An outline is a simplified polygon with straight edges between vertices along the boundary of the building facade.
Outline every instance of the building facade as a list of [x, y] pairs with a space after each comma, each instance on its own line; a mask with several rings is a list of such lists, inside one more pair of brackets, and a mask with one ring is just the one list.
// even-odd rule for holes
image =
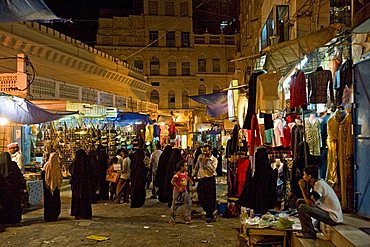
[[190, 100], [187, 96], [217, 92], [229, 86], [230, 81], [234, 79], [235, 65], [231, 61], [235, 56], [238, 35], [214, 34], [195, 34], [193, 30], [193, 12], [191, 0], [160, 1], [154, 0], [144, 0], [144, 11], [142, 15], [131, 15], [127, 17], [112, 16], [108, 18], [99, 18], [99, 25], [96, 48], [122, 60], [135, 67], [143, 70], [153, 88], [147, 92], [147, 100], [158, 104], [160, 112], [165, 115], [171, 112], [178, 117], [177, 122], [186, 123], [188, 130], [192, 132], [195, 115], [202, 116], [205, 112], [205, 107]]

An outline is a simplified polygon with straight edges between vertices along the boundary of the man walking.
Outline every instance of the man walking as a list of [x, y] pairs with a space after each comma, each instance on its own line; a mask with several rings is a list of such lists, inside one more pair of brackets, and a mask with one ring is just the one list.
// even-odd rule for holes
[[160, 143], [157, 143], [156, 146], [156, 150], [151, 154], [150, 159], [150, 165], [152, 172], [152, 182], [153, 180], [152, 187], [152, 194], [150, 198], [152, 199], [156, 199], [157, 198], [155, 189], [154, 182], [156, 175], [157, 170], [158, 168], [158, 164], [160, 156], [162, 153], [161, 147]]
[[217, 165], [217, 160], [211, 153], [211, 148], [208, 144], [202, 147], [202, 154], [198, 158], [197, 162], [195, 165], [192, 176], [200, 178], [200, 180], [197, 187], [198, 199], [203, 209], [206, 213], [206, 222], [208, 223], [216, 221], [213, 214], [215, 210], [216, 206], [216, 183], [215, 176], [217, 175], [216, 171]]

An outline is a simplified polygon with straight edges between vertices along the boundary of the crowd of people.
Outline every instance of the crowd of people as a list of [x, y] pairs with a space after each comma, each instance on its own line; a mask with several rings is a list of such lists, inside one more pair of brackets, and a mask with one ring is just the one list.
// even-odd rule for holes
[[[162, 149], [158, 143], [155, 150], [150, 154], [140, 144], [139, 140], [133, 140], [133, 150], [118, 149], [116, 158], [109, 159], [105, 147], [100, 145], [95, 150], [88, 153], [82, 149], [77, 151], [69, 170], [71, 175], [70, 181], [72, 194], [71, 205], [71, 215], [78, 219], [92, 219], [92, 204], [102, 201], [110, 200], [116, 204], [129, 203], [131, 208], [141, 207], [145, 204], [147, 188], [151, 191], [150, 199], [157, 199], [162, 203], [166, 203], [171, 212], [169, 223], [176, 224], [176, 210], [179, 205], [185, 204], [185, 222], [190, 225], [192, 202], [189, 192], [189, 185], [197, 182], [197, 192], [198, 200], [205, 213], [207, 223], [216, 222], [215, 212], [216, 206], [216, 177], [221, 171], [222, 159], [220, 154], [209, 145], [198, 147], [194, 152], [188, 148], [184, 150], [167, 145]], [[318, 178], [318, 167], [308, 166], [303, 169], [303, 178], [296, 183], [304, 198], [297, 202], [298, 215], [302, 225], [302, 232], [297, 236], [308, 238], [315, 238], [315, 230], [310, 219], [315, 218], [327, 224], [334, 225], [343, 221], [341, 206], [333, 189], [323, 180]], [[22, 218], [22, 196], [26, 190], [26, 182], [22, 175], [23, 165], [18, 145], [9, 144], [9, 152], [0, 153], [0, 224], [7, 224], [19, 223]], [[52, 152], [43, 167], [42, 174], [44, 193], [44, 221], [57, 221], [61, 212], [61, 204], [60, 193], [63, 179], [59, 154]], [[267, 178], [266, 174], [274, 174], [265, 148], [258, 148], [256, 154], [255, 174], [251, 183], [245, 185], [239, 200], [241, 205], [247, 203], [262, 204], [265, 211], [274, 205], [267, 205], [263, 196], [274, 197], [274, 194], [267, 195], [263, 192], [269, 189], [258, 186], [258, 182]], [[251, 203], [248, 191], [261, 196]]]

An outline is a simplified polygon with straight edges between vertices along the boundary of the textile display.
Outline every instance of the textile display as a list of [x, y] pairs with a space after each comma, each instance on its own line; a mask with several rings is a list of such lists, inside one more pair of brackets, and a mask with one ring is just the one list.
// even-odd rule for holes
[[306, 120], [305, 123], [305, 130], [306, 140], [310, 148], [310, 154], [315, 156], [319, 156], [321, 153], [321, 149], [320, 151], [321, 145], [321, 132], [320, 123], [317, 117], [312, 120]]
[[263, 70], [258, 70], [260, 71], [254, 71], [250, 77], [248, 84], [249, 85], [248, 90], [248, 104], [247, 115], [245, 119], [244, 120], [243, 129], [247, 129], [250, 130], [251, 128], [251, 122], [253, 114], [255, 114], [256, 104], [256, 91], [257, 77], [265, 73]]
[[307, 105], [306, 86], [306, 79], [304, 74], [303, 71], [299, 70], [291, 77], [290, 90], [290, 108], [292, 108], [296, 107], [300, 108], [303, 106]]
[[257, 76], [256, 89], [256, 112], [272, 113], [276, 110], [283, 110], [285, 107], [285, 95], [283, 87], [280, 83], [281, 75], [269, 73], [265, 74]]
[[[339, 180], [338, 175], [338, 145], [339, 125], [341, 120], [340, 118], [340, 114], [341, 113], [337, 112], [331, 117], [330, 117], [327, 123], [327, 127], [328, 133], [327, 139], [328, 153], [327, 168], [326, 181], [331, 185], [337, 184]], [[339, 117], [335, 117], [338, 116], [339, 114]]]
[[36, 180], [34, 181], [27, 181], [27, 188], [29, 191], [29, 197], [28, 199], [30, 204], [33, 205], [38, 205], [42, 204], [43, 200], [43, 181], [41, 180]]
[[[309, 102], [312, 103], [321, 103], [334, 102], [333, 80], [332, 77], [331, 71], [327, 70], [322, 70], [320, 71], [316, 71], [309, 75], [308, 80], [308, 90]], [[329, 95], [328, 93], [329, 90]]]
[[249, 159], [240, 159], [242, 158], [238, 159], [237, 172], [237, 197], [239, 197], [241, 193], [245, 183], [247, 172], [247, 171], [249, 164]]

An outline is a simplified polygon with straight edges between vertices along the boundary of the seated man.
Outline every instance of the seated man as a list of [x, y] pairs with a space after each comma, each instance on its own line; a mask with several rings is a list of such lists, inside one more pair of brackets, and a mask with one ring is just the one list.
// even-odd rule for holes
[[[331, 225], [335, 225], [343, 221], [342, 209], [339, 201], [333, 189], [323, 180], [318, 178], [318, 168], [314, 166], [309, 166], [304, 169], [304, 173], [303, 178], [299, 181], [299, 185], [303, 195], [305, 203], [299, 205], [298, 210], [298, 214], [301, 224], [302, 228], [302, 232], [298, 233], [296, 237], [309, 238], [316, 238], [316, 232], [312, 223], [312, 218], [316, 219], [326, 224]], [[309, 193], [306, 188], [306, 183], [313, 187], [313, 191]]]

